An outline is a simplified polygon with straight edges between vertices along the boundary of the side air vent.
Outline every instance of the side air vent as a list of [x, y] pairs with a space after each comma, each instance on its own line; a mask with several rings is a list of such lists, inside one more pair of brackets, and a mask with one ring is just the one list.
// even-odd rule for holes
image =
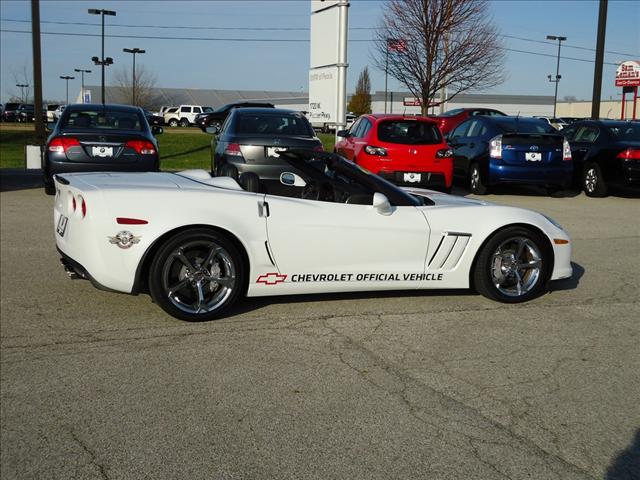
[[445, 232], [438, 245], [429, 262], [428, 267], [429, 271], [438, 270], [451, 270], [456, 266], [463, 254], [472, 234], [467, 233], [453, 232]]

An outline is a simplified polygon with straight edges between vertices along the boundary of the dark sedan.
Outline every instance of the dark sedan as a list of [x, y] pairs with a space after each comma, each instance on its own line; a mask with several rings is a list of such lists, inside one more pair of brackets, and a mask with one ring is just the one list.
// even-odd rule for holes
[[239, 108], [275, 108], [274, 104], [261, 102], [238, 102], [225, 105], [212, 112], [204, 112], [196, 116], [195, 121], [196, 125], [201, 128], [202, 131], [206, 131], [207, 127], [216, 125], [220, 128], [232, 110]]
[[569, 144], [560, 133], [543, 120], [532, 118], [500, 116], [476, 116], [462, 123], [447, 136], [447, 141], [454, 153], [454, 178], [463, 179], [474, 194], [486, 194], [492, 186], [503, 184], [526, 184], [546, 187], [550, 193], [571, 186], [573, 166]]
[[[304, 115], [300, 112], [290, 110], [265, 108], [240, 108], [232, 111], [216, 141], [212, 164], [212, 173], [219, 176], [230, 176], [240, 180], [244, 187], [252, 191], [263, 188], [268, 191], [269, 187], [277, 188], [280, 184], [280, 174], [291, 168], [279, 158], [279, 153], [291, 149], [305, 149], [323, 151], [322, 142], [317, 138], [313, 129]], [[210, 127], [214, 132], [218, 127]]]
[[144, 114], [150, 126], [160, 126], [164, 125], [164, 119], [161, 115], [157, 115], [147, 110], [144, 110]]
[[157, 171], [159, 167], [158, 145], [154, 135], [163, 132], [161, 127], [150, 128], [142, 110], [137, 107], [118, 105], [103, 105], [77, 104], [67, 106], [48, 139], [44, 155], [43, 166], [45, 190], [46, 194], [56, 194], [52, 176], [59, 173], [99, 171]]
[[580, 185], [588, 196], [597, 197], [602, 197], [606, 195], [610, 187], [622, 186], [640, 189], [640, 123], [636, 122], [613, 120], [586, 120], [573, 123], [562, 131], [571, 146], [575, 172], [574, 179], [576, 185]]
[[35, 106], [32, 104], [23, 104], [16, 110], [16, 121], [25, 123], [28, 122], [35, 122]]
[[17, 121], [18, 108], [22, 105], [19, 103], [5, 103], [4, 110], [2, 114], [2, 120], [6, 122], [13, 122]]

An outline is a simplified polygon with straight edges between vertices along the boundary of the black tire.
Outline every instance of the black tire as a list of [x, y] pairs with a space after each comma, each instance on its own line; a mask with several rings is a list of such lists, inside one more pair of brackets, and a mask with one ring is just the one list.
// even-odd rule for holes
[[179, 123], [180, 127], [189, 127], [190, 124], [188, 119], [184, 118], [182, 118]]
[[484, 178], [484, 176], [478, 163], [473, 163], [469, 169], [469, 189], [471, 193], [478, 195], [485, 195], [488, 193], [489, 189]]
[[244, 292], [246, 287], [245, 268], [243, 257], [228, 236], [211, 229], [201, 228], [193, 228], [181, 232], [172, 237], [157, 251], [150, 266], [148, 283], [151, 297], [165, 312], [179, 319], [192, 322], [207, 321], [221, 317]]
[[236, 167], [227, 163], [224, 163], [218, 170], [218, 172], [216, 176], [225, 176], [230, 177], [236, 180], [238, 180], [239, 175]]
[[259, 193], [261, 189], [261, 185], [259, 176], [253, 172], [245, 172], [239, 176], [238, 182], [242, 187], [247, 192]]
[[46, 181], [44, 183], [44, 188], [45, 194], [50, 195], [55, 195], [56, 193], [55, 183]]
[[545, 291], [553, 267], [551, 248], [546, 238], [537, 232], [524, 227], [514, 226], [499, 231], [489, 238], [478, 253], [472, 271], [472, 281], [477, 291], [485, 297], [504, 303], [517, 303], [527, 301], [537, 297]]
[[174, 118], [173, 118], [169, 120], [168, 125], [171, 127], [177, 127], [178, 125], [178, 120]]
[[582, 187], [586, 195], [592, 197], [603, 197], [607, 195], [607, 187], [600, 166], [594, 162], [588, 162], [584, 168], [582, 182]]

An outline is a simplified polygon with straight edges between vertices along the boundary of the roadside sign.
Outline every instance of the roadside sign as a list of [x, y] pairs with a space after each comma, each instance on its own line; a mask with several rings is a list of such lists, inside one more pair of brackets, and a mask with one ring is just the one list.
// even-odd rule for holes
[[403, 105], [406, 106], [421, 106], [421, 103], [420, 99], [413, 97], [404, 97], [403, 100]]
[[620, 87], [635, 87], [640, 86], [640, 61], [625, 61], [619, 65], [616, 71], [615, 86]]
[[337, 117], [338, 74], [338, 66], [327, 67], [310, 70], [309, 77], [309, 119], [312, 124], [337, 123]]

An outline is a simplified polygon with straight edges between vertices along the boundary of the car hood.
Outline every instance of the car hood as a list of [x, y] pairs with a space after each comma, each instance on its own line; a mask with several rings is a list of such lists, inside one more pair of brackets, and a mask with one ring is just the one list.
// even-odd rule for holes
[[424, 197], [434, 202], [435, 206], [480, 206], [493, 205], [492, 203], [459, 196], [455, 196], [432, 190], [416, 188], [406, 187], [403, 190], [414, 195]]

